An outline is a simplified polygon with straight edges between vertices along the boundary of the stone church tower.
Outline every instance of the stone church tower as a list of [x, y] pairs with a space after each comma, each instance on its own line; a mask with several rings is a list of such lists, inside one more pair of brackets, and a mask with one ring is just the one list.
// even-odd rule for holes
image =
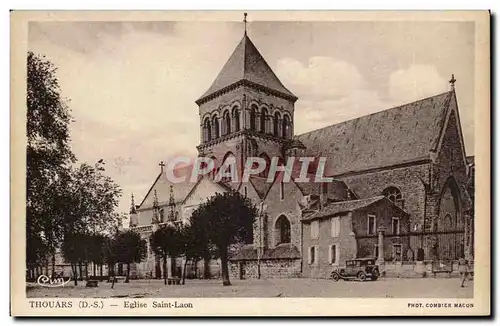
[[270, 163], [270, 158], [277, 157], [284, 159], [284, 147], [292, 138], [294, 134], [294, 104], [297, 99], [280, 81], [271, 69], [250, 39], [245, 30], [245, 34], [211, 86], [196, 102], [199, 108], [201, 139], [198, 147], [199, 155], [214, 159], [217, 169], [229, 157], [234, 157], [239, 171], [242, 171], [243, 165], [247, 157], [260, 156]]

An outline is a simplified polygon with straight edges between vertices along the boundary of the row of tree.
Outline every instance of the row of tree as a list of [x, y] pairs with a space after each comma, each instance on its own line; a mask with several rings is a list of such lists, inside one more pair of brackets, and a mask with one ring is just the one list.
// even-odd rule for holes
[[[111, 178], [105, 175], [105, 164], [102, 159], [94, 164], [79, 163], [71, 150], [69, 125], [72, 120], [71, 112], [62, 96], [56, 74], [56, 67], [42, 56], [29, 52], [27, 58], [27, 140], [26, 157], [27, 161], [26, 208], [26, 251], [27, 275], [33, 275], [41, 272], [43, 266], [46, 274], [55, 274], [56, 253], [65, 247], [71, 261], [70, 247], [85, 244], [90, 237], [95, 240], [115, 232], [121, 225], [124, 215], [116, 212], [121, 194], [121, 189]], [[48, 271], [49, 261], [51, 261], [52, 271]]]
[[[177, 223], [165, 224], [152, 233], [150, 240], [151, 249], [162, 264], [164, 284], [167, 283], [168, 274], [167, 263], [169, 259], [183, 258], [184, 262], [182, 269], [182, 284], [185, 284], [186, 269], [189, 262], [196, 264], [199, 260], [221, 259], [223, 285], [230, 285], [228, 265], [229, 248], [233, 245], [244, 244], [252, 241], [252, 229], [257, 210], [248, 199], [233, 191], [222, 194], [217, 194], [195, 210], [187, 223]], [[127, 265], [126, 283], [130, 280], [131, 264], [141, 262], [148, 256], [146, 240], [133, 230], [121, 230], [110, 236], [99, 234], [77, 233], [73, 234], [63, 242], [62, 251], [66, 262], [71, 264], [73, 275], [78, 275], [78, 268], [81, 276], [83, 266], [87, 272], [88, 263], [93, 263], [94, 268], [93, 275], [97, 275], [96, 267], [100, 265], [100, 275], [103, 276], [102, 265], [108, 265], [108, 276], [114, 277], [115, 264], [120, 263]], [[75, 286], [78, 278], [74, 277]]]
[[184, 284], [186, 275], [186, 268], [189, 261], [195, 263], [201, 260], [220, 259], [223, 285], [230, 285], [228, 265], [229, 250], [231, 246], [249, 243], [253, 240], [252, 234], [254, 220], [257, 215], [257, 210], [250, 200], [234, 190], [223, 193], [217, 193], [199, 206], [192, 214], [189, 221], [183, 224], [170, 225], [166, 224], [153, 233], [151, 237], [151, 245], [157, 257], [161, 258], [164, 272], [163, 276], [166, 282], [167, 258], [184, 257], [184, 263], [182, 275], [182, 284]]

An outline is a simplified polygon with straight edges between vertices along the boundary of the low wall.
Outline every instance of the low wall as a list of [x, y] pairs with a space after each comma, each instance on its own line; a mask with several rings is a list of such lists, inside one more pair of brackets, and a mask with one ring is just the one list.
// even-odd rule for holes
[[[379, 265], [382, 277], [393, 278], [412, 278], [435, 277], [459, 277], [458, 266], [458, 261], [445, 262], [433, 261], [404, 261], [402, 262], [385, 262]], [[473, 264], [471, 264], [468, 269], [470, 274], [473, 275]]]
[[[273, 259], [271, 260], [260, 260], [260, 274], [261, 278], [296, 278], [301, 277], [301, 259]], [[234, 279], [253, 279], [258, 278], [259, 264], [257, 260], [246, 260], [244, 261], [230, 261], [229, 266], [230, 277]]]

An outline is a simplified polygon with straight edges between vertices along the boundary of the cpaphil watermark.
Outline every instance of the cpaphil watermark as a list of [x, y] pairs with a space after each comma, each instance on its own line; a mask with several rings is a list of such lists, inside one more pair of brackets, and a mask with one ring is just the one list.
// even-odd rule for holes
[[[216, 182], [222, 181], [231, 182], [247, 182], [251, 176], [259, 176], [265, 178], [268, 183], [274, 182], [279, 174], [282, 176], [282, 182], [288, 182], [292, 181], [304, 183], [328, 183], [333, 182], [333, 178], [324, 176], [327, 157], [288, 157], [286, 163], [279, 157], [274, 157], [269, 161], [261, 157], [248, 157], [245, 162], [238, 162], [234, 156], [228, 156], [219, 167], [215, 159], [208, 157], [199, 157], [195, 159], [187, 157], [176, 157], [167, 161], [165, 169], [167, 179], [172, 183], [197, 182], [201, 176], [211, 175]], [[182, 165], [182, 169], [178, 168]]]
[[57, 275], [54, 277], [47, 276], [42, 274], [37, 279], [37, 283], [42, 286], [47, 287], [61, 287], [67, 284], [71, 281], [71, 276], [66, 282], [64, 279], [61, 275]]

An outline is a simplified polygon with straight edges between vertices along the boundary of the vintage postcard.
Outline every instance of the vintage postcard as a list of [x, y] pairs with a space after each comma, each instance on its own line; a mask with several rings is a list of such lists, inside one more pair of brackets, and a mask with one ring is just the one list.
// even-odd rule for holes
[[369, 12], [233, 11], [140, 12], [12, 11], [11, 16], [11, 127], [11, 209], [11, 311], [14, 316], [315, 316], [490, 315], [490, 16], [488, 11]]

